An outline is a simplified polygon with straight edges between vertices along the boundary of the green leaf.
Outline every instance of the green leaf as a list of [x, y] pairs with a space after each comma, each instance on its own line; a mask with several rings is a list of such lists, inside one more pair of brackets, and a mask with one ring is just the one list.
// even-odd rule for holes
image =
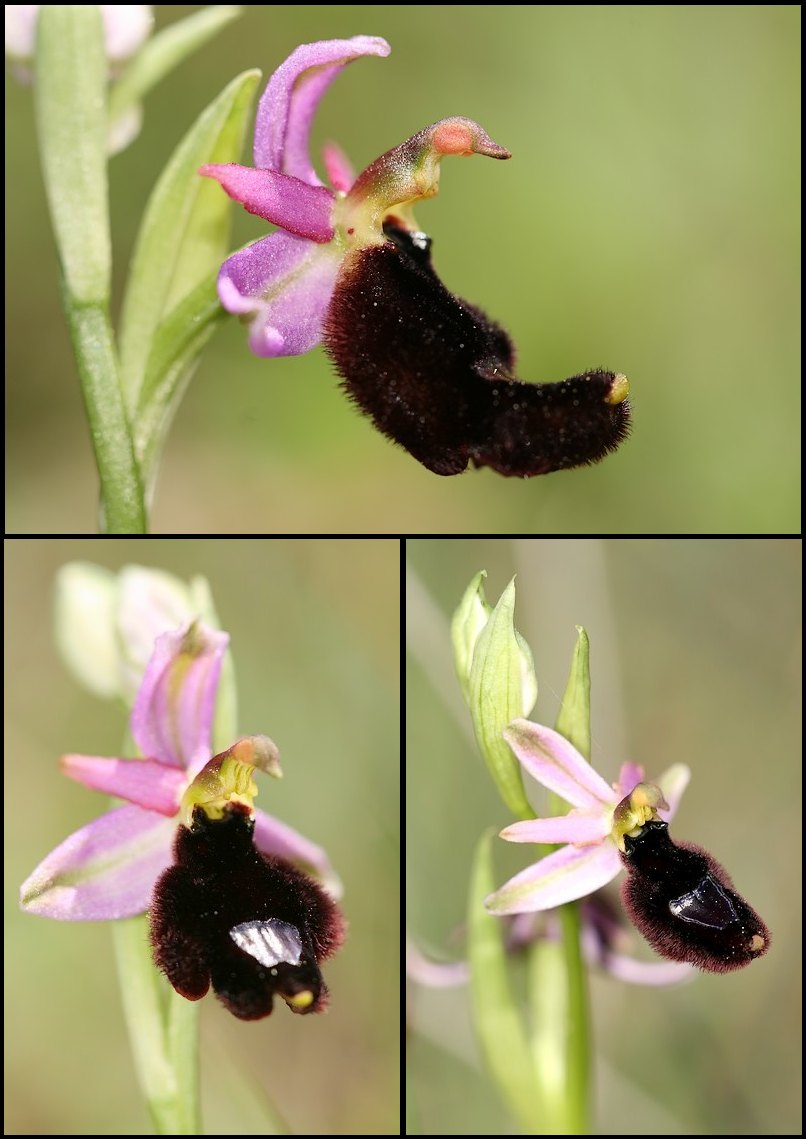
[[488, 914], [484, 907], [484, 900], [495, 888], [492, 860], [492, 830], [482, 835], [477, 846], [472, 869], [468, 909], [468, 946], [471, 976], [472, 1013], [476, 1034], [487, 1068], [503, 1099], [526, 1133], [544, 1133], [545, 1122], [541, 1108], [538, 1084], [525, 1029], [510, 982], [504, 939], [505, 922]]
[[573, 744], [580, 753], [589, 761], [591, 753], [589, 644], [588, 635], [583, 627], [577, 626], [577, 639], [568, 680], [556, 724], [556, 730]]
[[88, 304], [108, 303], [112, 263], [108, 211], [106, 140], [106, 60], [104, 52], [101, 20], [98, 6], [71, 6], [42, 5], [37, 30], [35, 95], [38, 133], [46, 193], [66, 288], [73, 303]]
[[513, 579], [506, 588], [475, 643], [469, 680], [469, 705], [477, 741], [500, 794], [511, 811], [522, 819], [535, 817], [523, 789], [520, 765], [503, 738], [503, 730], [515, 718], [527, 715], [534, 705], [537, 691], [533, 660], [527, 643], [514, 629], [515, 584]]
[[110, 91], [109, 118], [113, 121], [141, 101], [143, 97], [180, 63], [240, 15], [243, 10], [237, 6], [212, 6], [200, 10], [185, 19], [167, 26], [144, 44], [121, 74]]
[[218, 325], [227, 315], [220, 306], [216, 289], [216, 273], [213, 273], [190, 293], [159, 326], [155, 334], [134, 418], [135, 449], [142, 468], [147, 494], [150, 498], [156, 476], [159, 457], [171, 420], [194, 371], [201, 352]]
[[470, 673], [476, 641], [487, 622], [492, 611], [485, 598], [482, 583], [487, 571], [482, 570], [477, 573], [471, 581], [452, 619], [451, 628], [455, 667], [466, 703], [470, 702]]
[[[261, 73], [252, 69], [235, 78], [202, 114], [178, 146], [152, 192], [138, 236], [123, 307], [121, 330], [121, 356], [124, 394], [130, 411], [137, 407], [155, 334], [162, 321], [218, 268], [227, 251], [229, 236], [230, 201], [215, 182], [197, 175], [201, 164], [235, 161], [240, 155], [248, 116]], [[160, 385], [161, 377], [152, 375], [149, 380], [154, 388]], [[159, 352], [171, 356], [170, 347], [163, 342]]]

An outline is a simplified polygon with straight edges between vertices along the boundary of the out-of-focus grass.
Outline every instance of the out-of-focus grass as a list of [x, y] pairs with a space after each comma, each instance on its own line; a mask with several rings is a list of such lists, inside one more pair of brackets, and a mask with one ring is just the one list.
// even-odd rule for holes
[[[632, 988], [595, 973], [591, 979], [596, 1082], [596, 1134], [623, 1134], [626, 1114], [644, 1134], [800, 1134], [801, 1125], [801, 547], [798, 541], [438, 540], [409, 541], [407, 705], [407, 923], [417, 941], [450, 957], [463, 957], [463, 925], [472, 852], [483, 828], [511, 822], [472, 740], [453, 671], [447, 623], [473, 573], [487, 568], [487, 597], [493, 602], [517, 571], [516, 623], [533, 648], [540, 691], [533, 718], [553, 725], [568, 673], [577, 623], [586, 626], [591, 640], [593, 762], [608, 781], [625, 760], [642, 763], [650, 779], [678, 760], [689, 763], [694, 774], [674, 824], [675, 836], [707, 846], [769, 925], [773, 946], [763, 959], [731, 976], [702, 975], [685, 987], [666, 989]], [[413, 988], [409, 997], [411, 1108], [421, 1134], [509, 1134], [512, 1126], [478, 1064], [465, 991]], [[500, 842], [500, 881], [530, 863], [529, 849]], [[652, 955], [636, 933], [633, 948], [649, 959]]]
[[[362, 32], [387, 36], [394, 51], [388, 60], [361, 60], [338, 79], [320, 107], [313, 144], [336, 136], [359, 167], [430, 122], [453, 113], [474, 117], [515, 156], [509, 163], [447, 161], [439, 199], [419, 206], [418, 221], [433, 236], [436, 265], [449, 287], [485, 308], [514, 333], [524, 380], [557, 380], [598, 364], [628, 373], [633, 384], [635, 427], [632, 440], [598, 467], [518, 483], [484, 471], [441, 480], [385, 441], [342, 399], [323, 353], [271, 362], [250, 357], [238, 321], [231, 319], [210, 346], [170, 435], [153, 522], [155, 532], [443, 532], [760, 533], [799, 531], [799, 372], [800, 10], [796, 7], [479, 6], [255, 6], [148, 97], [144, 134], [110, 168], [117, 280], [120, 286], [146, 197], [161, 167], [192, 120], [236, 72], [259, 65], [267, 75], [298, 42]], [[91, 532], [95, 525], [95, 478], [58, 296], [57, 276], [34, 142], [30, 91], [7, 79], [7, 402], [10, 529], [25, 532]], [[266, 232], [263, 223], [237, 210], [233, 247]], [[162, 5], [157, 22], [171, 22], [187, 9]]]
[[229, 632], [238, 679], [240, 731], [270, 733], [282, 750], [284, 780], [260, 779], [259, 805], [325, 846], [345, 883], [344, 909], [350, 925], [346, 945], [326, 970], [332, 1008], [322, 1017], [294, 1017], [281, 1005], [267, 1021], [238, 1023], [209, 995], [202, 1010], [202, 1086], [206, 1134], [272, 1134], [267, 1098], [274, 1103], [293, 1134], [397, 1134], [399, 1110], [398, 609], [399, 552], [397, 542], [372, 540], [356, 545], [301, 540], [149, 541], [89, 539], [6, 543], [5, 933], [6, 1132], [16, 1134], [144, 1134], [151, 1130], [136, 1084], [121, 1012], [109, 929], [102, 924], [57, 923], [19, 912], [18, 886], [43, 856], [70, 833], [107, 808], [103, 799], [58, 773], [60, 752], [118, 755], [125, 724], [124, 713], [87, 695], [65, 671], [53, 647], [50, 614], [53, 574], [64, 561], [84, 558], [116, 569], [129, 562], [163, 567], [185, 578], [201, 572], [211, 583], [222, 624]]

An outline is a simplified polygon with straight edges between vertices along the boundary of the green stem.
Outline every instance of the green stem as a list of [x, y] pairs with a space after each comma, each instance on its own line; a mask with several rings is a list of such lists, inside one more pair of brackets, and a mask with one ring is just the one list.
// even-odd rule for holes
[[[590, 1068], [590, 1025], [586, 969], [581, 950], [581, 920], [579, 903], [571, 902], [555, 910], [560, 929], [560, 942], [536, 940], [528, 951], [528, 978], [529, 1002], [532, 1016], [530, 1038], [538, 1092], [545, 1116], [543, 1134], [589, 1134]], [[550, 795], [550, 814], [561, 814], [566, 804]], [[537, 846], [536, 857], [544, 857], [557, 848], [552, 846]]]
[[106, 138], [106, 64], [100, 10], [93, 5], [43, 5], [37, 27], [35, 94], [38, 138], [44, 183], [62, 276], [64, 304], [80, 377], [100, 481], [103, 529], [112, 533], [145, 533], [146, 523], [142, 488], [129, 425], [123, 403], [118, 364], [109, 317], [111, 282], [111, 246], [108, 205]]
[[105, 304], [78, 304], [65, 291], [65, 305], [100, 482], [102, 531], [114, 534], [145, 534], [147, 529], [143, 492], [129, 424], [124, 406], [111, 326]]
[[158, 1135], [192, 1135], [200, 1133], [198, 1069], [198, 1004], [183, 999], [167, 985], [154, 966], [149, 945], [147, 917], [143, 916], [113, 923], [113, 937], [125, 1017], [131, 1042], [138, 1079]]
[[566, 1100], [567, 1112], [566, 1127], [569, 1134], [590, 1134], [590, 1022], [587, 975], [581, 949], [581, 920], [579, 903], [570, 903], [559, 908], [558, 912], [565, 963], [565, 977], [567, 1014], [564, 1044]]

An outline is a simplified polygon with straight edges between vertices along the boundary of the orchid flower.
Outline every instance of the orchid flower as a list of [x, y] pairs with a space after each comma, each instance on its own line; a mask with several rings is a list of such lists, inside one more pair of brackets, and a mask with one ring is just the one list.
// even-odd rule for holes
[[248, 210], [281, 228], [227, 258], [217, 278], [221, 305], [250, 323], [249, 346], [259, 357], [302, 354], [323, 342], [343, 381], [345, 392], [379, 429], [436, 474], [461, 473], [470, 461], [508, 475], [528, 476], [596, 461], [618, 446], [630, 426], [627, 376], [596, 368], [554, 385], [523, 384], [513, 374], [515, 350], [506, 333], [475, 306], [454, 297], [436, 276], [430, 261], [431, 239], [416, 225], [412, 205], [437, 193], [443, 156], [479, 154], [505, 160], [511, 155], [470, 118], [442, 118], [376, 159], [357, 178], [338, 147], [325, 148], [324, 163], [332, 189], [322, 184], [307, 153], [310, 128], [320, 97], [346, 64], [364, 55], [388, 56], [390, 47], [381, 37], [360, 36], [299, 46], [271, 77], [258, 108], [252, 166], [209, 164], [200, 169]]
[[[62, 757], [63, 773], [90, 788], [125, 800], [125, 805], [113, 808], [75, 832], [48, 855], [21, 886], [21, 906], [30, 913], [62, 920], [113, 920], [144, 913], [150, 906], [156, 881], [173, 863], [173, 846], [183, 804], [193, 803], [194, 789], [203, 784], [212, 758], [211, 737], [216, 691], [229, 636], [196, 620], [158, 637], [135, 699], [130, 720], [131, 735], [143, 759], [107, 758], [72, 754]], [[254, 842], [259, 852], [298, 862], [320, 876], [335, 894], [340, 888], [324, 850], [284, 823], [257, 809], [254, 813]], [[254, 755], [267, 755], [265, 737], [248, 737], [235, 745]], [[277, 774], [276, 748], [271, 744], [268, 766]]]
[[622, 765], [617, 783], [610, 787], [573, 746], [556, 730], [519, 718], [504, 731], [504, 737], [526, 773], [573, 806], [566, 816], [519, 821], [502, 830], [501, 837], [511, 842], [554, 843], [566, 844], [510, 879], [485, 901], [489, 913], [500, 915], [542, 911], [588, 895], [610, 882], [623, 867], [618, 853], [624, 850], [624, 836], [636, 833], [650, 819], [668, 820], [673, 816], [691, 775], [687, 766], [676, 763], [654, 783], [644, 783], [644, 768], [629, 762]]
[[380, 37], [357, 36], [349, 40], [325, 41], [298, 47], [273, 75], [261, 99], [257, 115], [254, 146], [254, 168], [232, 164], [204, 166], [200, 172], [218, 180], [227, 193], [249, 211], [285, 229], [260, 240], [226, 260], [219, 275], [218, 288], [224, 308], [250, 317], [250, 348], [260, 356], [296, 355], [308, 351], [322, 340], [325, 320], [339, 272], [351, 251], [386, 242], [382, 226], [391, 212], [408, 216], [411, 202], [437, 193], [440, 159], [447, 154], [481, 153], [508, 159], [510, 153], [493, 142], [477, 124], [465, 119], [448, 119], [431, 127], [376, 161], [356, 179], [343, 153], [332, 145], [325, 150], [325, 164], [333, 189], [323, 186], [308, 156], [308, 136], [319, 99], [346, 64], [364, 55], [387, 56], [391, 49]]

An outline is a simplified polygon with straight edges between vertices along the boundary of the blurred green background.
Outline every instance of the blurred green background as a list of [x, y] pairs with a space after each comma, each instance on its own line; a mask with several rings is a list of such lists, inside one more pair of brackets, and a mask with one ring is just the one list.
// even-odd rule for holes
[[[240, 20], [167, 79], [147, 100], [144, 134], [110, 166], [118, 296], [145, 201], [156, 177], [188, 126], [234, 74], [258, 65], [267, 76], [299, 42], [360, 33], [384, 35], [394, 48], [389, 60], [361, 60], [337, 80], [320, 108], [312, 143], [337, 137], [359, 168], [429, 123], [454, 113], [475, 118], [515, 155], [510, 163], [446, 161], [439, 199], [419, 206], [418, 221], [433, 236], [436, 266], [449, 288], [483, 307], [513, 333], [524, 380], [555, 381], [596, 365], [625, 372], [632, 378], [635, 426], [632, 439], [598, 467], [518, 483], [484, 470], [441, 480], [385, 440], [342, 398], [323, 352], [272, 362], [251, 357], [235, 318], [214, 337], [176, 420], [167, 447], [153, 520], [155, 532], [426, 532], [770, 533], [799, 531], [800, 9], [796, 6], [332, 6], [248, 6]], [[58, 294], [57, 274], [34, 140], [31, 92], [6, 79], [8, 529], [20, 532], [94, 532], [95, 476]], [[265, 233], [266, 225], [236, 207], [233, 247]], [[192, 9], [158, 6], [159, 27]]]
[[[596, 1112], [594, 1126], [597, 1134], [801, 1134], [801, 623], [801, 546], [795, 541], [474, 540], [409, 541], [407, 696], [407, 926], [418, 942], [445, 960], [461, 958], [470, 859], [482, 830], [511, 822], [478, 754], [453, 669], [447, 622], [475, 571], [487, 568], [487, 599], [494, 603], [513, 574], [517, 573], [516, 624], [534, 651], [540, 693], [533, 719], [553, 725], [566, 681], [578, 623], [588, 628], [591, 644], [593, 763], [609, 783], [625, 759], [644, 764], [650, 779], [678, 760], [690, 764], [693, 777], [674, 822], [674, 836], [706, 846], [771, 928], [772, 947], [764, 959], [728, 976], [703, 975], [675, 989], [628, 986], [595, 971], [591, 980]], [[411, 1117], [419, 1134], [511, 1134], [512, 1124], [478, 1062], [465, 989], [433, 990], [409, 986]], [[529, 849], [499, 842], [496, 856], [501, 882], [530, 863]], [[635, 931], [634, 950], [648, 961], [654, 956]]]
[[238, 680], [240, 729], [245, 733], [268, 732], [281, 747], [285, 777], [279, 784], [261, 777], [258, 804], [325, 846], [345, 884], [344, 909], [349, 925], [347, 945], [326, 967], [332, 1007], [323, 1017], [293, 1017], [281, 1004], [269, 1019], [249, 1024], [238, 1022], [209, 994], [201, 1010], [202, 1086], [205, 1134], [271, 1134], [271, 1101], [293, 1134], [398, 1134], [399, 1125], [399, 766], [398, 762], [399, 550], [397, 542], [369, 539], [360, 546], [304, 540], [224, 542], [91, 540], [6, 541], [5, 935], [6, 1134], [150, 1134], [150, 1123], [137, 1089], [124, 1028], [109, 928], [99, 923], [60, 923], [22, 914], [18, 908], [19, 884], [56, 844], [107, 807], [103, 798], [59, 775], [58, 758], [63, 751], [116, 756], [125, 726], [124, 712], [83, 692], [61, 664], [52, 641], [51, 596], [54, 573], [66, 561], [83, 558], [116, 569], [128, 563], [162, 567], [186, 579], [200, 573], [209, 579], [223, 627], [229, 631]]

